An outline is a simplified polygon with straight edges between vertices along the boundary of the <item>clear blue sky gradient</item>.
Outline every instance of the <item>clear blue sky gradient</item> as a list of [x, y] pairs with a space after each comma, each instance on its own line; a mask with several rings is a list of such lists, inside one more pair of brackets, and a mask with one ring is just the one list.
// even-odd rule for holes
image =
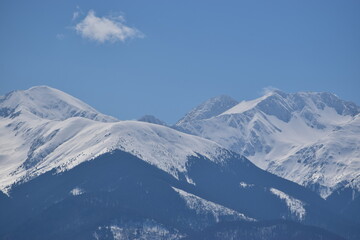
[[[261, 95], [263, 88], [271, 86], [286, 92], [309, 91], [331, 91], [344, 99], [360, 104], [360, 1], [356, 0], [282, 0], [247, 1], [142, 0], [96, 1], [92, 0], [60, 1], [51, 0], [33, 1], [1, 0], [0, 5], [0, 95], [16, 89], [25, 89], [37, 85], [48, 85], [64, 91], [86, 102], [102, 112], [123, 119], [136, 119], [145, 114], [152, 114], [169, 123], [174, 123], [194, 106], [211, 97], [225, 93], [239, 100], [253, 99]], [[128, 25], [141, 31], [146, 36], [141, 39], [132, 39], [122, 42], [102, 44], [82, 38], [73, 29], [76, 23], [71, 19], [78, 6], [85, 14], [92, 9], [98, 17], [121, 13], [125, 16]], [[63, 34], [63, 39], [56, 38], [57, 34]]]

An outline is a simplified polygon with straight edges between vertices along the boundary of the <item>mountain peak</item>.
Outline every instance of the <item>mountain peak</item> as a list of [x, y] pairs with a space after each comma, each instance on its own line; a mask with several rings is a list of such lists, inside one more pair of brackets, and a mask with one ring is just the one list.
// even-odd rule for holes
[[102, 114], [93, 108], [78, 99], [67, 94], [57, 89], [46, 86], [36, 86], [26, 90], [13, 91], [0, 98], [0, 116], [4, 117], [15, 116], [21, 113], [30, 114], [37, 117], [50, 120], [63, 120], [72, 117], [82, 117], [98, 121], [107, 122], [112, 122], [117, 120], [115, 118]]
[[[360, 107], [351, 102], [344, 101], [334, 94], [326, 92], [309, 92], [287, 93], [276, 90], [267, 93], [262, 97], [249, 101], [243, 101], [222, 113], [204, 121], [200, 120], [177, 125], [176, 129], [214, 141], [233, 151], [244, 155], [261, 168], [308, 187], [316, 186], [316, 190], [321, 196], [326, 197], [344, 183], [352, 181], [357, 174], [359, 167], [359, 151], [356, 144], [359, 140], [359, 122], [357, 117], [360, 112]], [[333, 172], [342, 172], [334, 178]], [[301, 171], [293, 171], [301, 166]], [[360, 187], [360, 181], [356, 181], [356, 185]]]
[[142, 117], [138, 119], [138, 121], [151, 123], [160, 125], [167, 126], [167, 124], [159, 119], [152, 115], [146, 115], [142, 116]]
[[239, 103], [235, 100], [229, 96], [225, 95], [220, 95], [209, 99], [193, 109], [186, 116], [180, 120], [177, 124], [181, 124], [187, 122], [206, 119], [216, 116], [222, 113], [228, 109], [229, 109]]
[[326, 107], [334, 109], [339, 115], [349, 115], [354, 116], [360, 112], [360, 107], [353, 103], [342, 100], [339, 97], [332, 93], [324, 92], [311, 92], [285, 93], [278, 90], [274, 90], [267, 93], [262, 97], [248, 101], [243, 101], [221, 114], [221, 115], [236, 114], [241, 114], [249, 110], [260, 111], [268, 115], [272, 115], [287, 123], [295, 112], [311, 111], [313, 113], [324, 110]]

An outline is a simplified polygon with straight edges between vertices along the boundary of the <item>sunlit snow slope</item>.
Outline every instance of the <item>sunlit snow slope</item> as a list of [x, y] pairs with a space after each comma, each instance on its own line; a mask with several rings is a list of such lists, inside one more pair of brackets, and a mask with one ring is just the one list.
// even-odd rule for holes
[[[349, 185], [353, 188], [360, 189], [360, 107], [353, 103], [341, 100], [335, 95], [330, 93], [304, 92], [289, 94], [277, 90], [268, 93], [262, 97], [251, 101], [243, 101], [236, 105], [228, 108], [219, 113], [208, 114], [206, 118], [192, 119], [186, 116], [175, 125], [176, 129], [212, 140], [226, 147], [231, 150], [246, 156], [259, 167], [313, 189], [325, 198], [338, 188]], [[199, 107], [190, 112], [191, 116], [195, 115]], [[207, 101], [201, 105], [201, 109], [206, 108]]]
[[215, 143], [204, 139], [179, 132], [167, 127], [138, 121], [119, 121], [112, 117], [104, 115], [77, 99], [58, 90], [42, 86], [23, 91], [12, 92], [0, 98], [0, 190], [7, 192], [14, 183], [28, 180], [43, 173], [55, 168], [59, 171], [69, 169], [83, 162], [105, 153], [118, 149], [128, 152], [171, 174], [176, 177], [179, 172], [184, 172], [188, 156], [194, 156], [200, 154], [212, 160], [219, 159], [227, 154], [225, 150]]

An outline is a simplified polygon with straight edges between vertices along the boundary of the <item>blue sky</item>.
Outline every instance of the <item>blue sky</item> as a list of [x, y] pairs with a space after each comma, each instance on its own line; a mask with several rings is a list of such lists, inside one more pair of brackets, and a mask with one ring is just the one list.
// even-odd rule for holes
[[147, 0], [85, 1], [31, 1], [1, 0], [0, 5], [0, 95], [16, 89], [25, 89], [37, 85], [48, 85], [64, 91], [86, 102], [102, 112], [123, 119], [136, 119], [145, 114], [152, 114], [172, 124], [194, 106], [211, 97], [225, 93], [239, 100], [257, 98], [265, 87], [274, 87], [286, 92], [309, 91], [330, 91], [345, 99], [360, 104], [360, 0], [336, 1], [327, 0], [241, 1]]

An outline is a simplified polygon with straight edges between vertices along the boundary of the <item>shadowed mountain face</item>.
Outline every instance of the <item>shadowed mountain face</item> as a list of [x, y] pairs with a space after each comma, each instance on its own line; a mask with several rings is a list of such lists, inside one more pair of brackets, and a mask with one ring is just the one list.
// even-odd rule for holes
[[[244, 101], [219, 113], [208, 118], [181, 120], [175, 125], [176, 129], [212, 140], [231, 150], [246, 156], [254, 163], [263, 169], [312, 189], [324, 198], [330, 196], [334, 191], [344, 188], [351, 188], [355, 190], [355, 196], [359, 195], [360, 184], [359, 180], [360, 162], [360, 151], [358, 147], [360, 140], [360, 107], [353, 103], [341, 100], [336, 95], [329, 93], [308, 92], [289, 94], [278, 91], [274, 91], [252, 101]], [[196, 115], [197, 107], [191, 111], [191, 115]]]
[[222, 96], [215, 97], [208, 100], [203, 103], [191, 111], [187, 114], [180, 120], [179, 120], [177, 124], [179, 127], [183, 123], [195, 121], [204, 119], [208, 119], [214, 116], [216, 116], [222, 113], [232, 107], [238, 104], [238, 101], [237, 101], [230, 97], [225, 95], [220, 95]]
[[[258, 169], [246, 160], [235, 155], [220, 166], [202, 157], [190, 159], [188, 167], [189, 175], [196, 184], [190, 184], [183, 178], [178, 179], [132, 155], [121, 151], [116, 151], [80, 165], [69, 171], [57, 174], [53, 171], [44, 174], [26, 183], [14, 186], [10, 192], [11, 198], [4, 196], [0, 197], [0, 222], [2, 226], [0, 236], [5, 239], [97, 239], [131, 239], [138, 237], [154, 237], [158, 239], [206, 239], [210, 236], [217, 240], [219, 236], [254, 236], [246, 239], [259, 239], [258, 230], [266, 227], [264, 234], [291, 238], [295, 233], [301, 236], [309, 236], [309, 239], [320, 239], [320, 236], [327, 239], [342, 239], [336, 235], [317, 228], [309, 228], [302, 225], [289, 222], [273, 223], [269, 226], [260, 224], [263, 220], [284, 218], [311, 224], [325, 226], [333, 231], [357, 234], [355, 229], [348, 228], [340, 217], [328, 212], [322, 199], [299, 186]], [[283, 192], [289, 192], [294, 199], [298, 197], [305, 211], [303, 218], [299, 219], [300, 215], [291, 209], [286, 201], [270, 191], [275, 188]], [[224, 225], [216, 225], [221, 222], [231, 222]], [[115, 238], [121, 235], [129, 238]], [[245, 182], [252, 183], [244, 187]]]
[[[340, 239], [340, 235], [348, 239], [359, 239], [359, 219], [352, 213], [358, 209], [358, 197], [353, 187], [345, 185], [325, 200], [315, 193], [299, 185], [260, 169], [246, 158], [210, 140], [180, 132], [168, 127], [147, 122], [155, 121], [152, 117], [139, 121], [120, 121], [100, 113], [79, 100], [57, 90], [46, 87], [35, 87], [28, 90], [14, 92], [0, 98], [0, 153], [0, 188], [4, 193], [0, 192], [0, 239], [196, 239], [240, 238], [253, 239], [276, 237], [287, 239], [303, 236], [307, 239]], [[211, 121], [234, 115], [221, 112], [244, 110], [259, 104], [263, 99], [249, 104], [239, 103], [223, 96], [206, 102], [182, 121]], [[292, 123], [294, 115], [289, 120], [281, 107], [275, 115], [276, 119], [285, 124]], [[340, 113], [352, 119], [353, 108], [334, 105]], [[273, 117], [261, 110], [253, 116]], [[280, 127], [273, 122], [269, 129], [280, 132]], [[344, 126], [337, 130], [351, 132], [351, 128]], [[256, 127], [260, 132], [264, 130], [259, 123]], [[303, 162], [312, 162], [310, 157]], [[282, 98], [287, 95], [276, 93]], [[220, 133], [227, 135], [227, 130]], [[237, 123], [229, 120], [229, 124]]]

